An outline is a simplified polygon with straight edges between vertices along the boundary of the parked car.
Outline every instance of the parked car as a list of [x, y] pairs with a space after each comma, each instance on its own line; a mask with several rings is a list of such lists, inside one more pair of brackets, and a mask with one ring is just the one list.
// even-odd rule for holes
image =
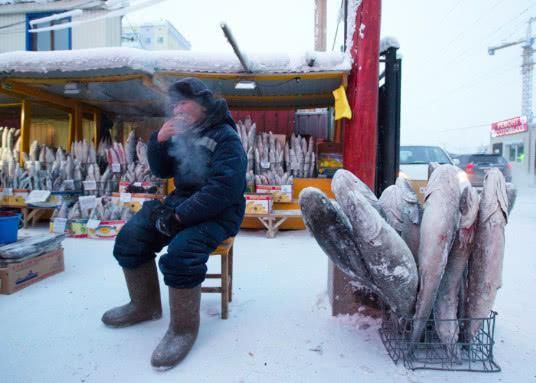
[[482, 186], [486, 170], [492, 168], [498, 168], [504, 175], [506, 182], [512, 182], [512, 176], [511, 165], [501, 154], [468, 154], [458, 156], [459, 163], [459, 167], [466, 172], [470, 181], [473, 186], [480, 187]]
[[437, 146], [400, 146], [400, 172], [408, 178], [412, 180], [428, 180], [428, 164], [431, 162], [436, 162], [440, 164], [455, 164], [445, 150]]

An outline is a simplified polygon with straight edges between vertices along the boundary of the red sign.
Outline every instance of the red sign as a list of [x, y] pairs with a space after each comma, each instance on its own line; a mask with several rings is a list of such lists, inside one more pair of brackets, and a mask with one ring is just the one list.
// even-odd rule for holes
[[527, 116], [522, 116], [498, 122], [492, 123], [491, 128], [491, 133], [492, 137], [496, 137], [514, 134], [524, 132], [528, 130]]

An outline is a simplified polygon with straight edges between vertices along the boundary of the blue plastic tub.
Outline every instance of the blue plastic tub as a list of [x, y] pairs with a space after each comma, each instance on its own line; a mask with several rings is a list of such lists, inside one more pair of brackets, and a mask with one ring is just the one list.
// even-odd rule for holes
[[19, 223], [21, 220], [21, 215], [18, 213], [6, 211], [0, 211], [0, 244], [8, 244], [17, 241], [17, 237], [19, 225]]

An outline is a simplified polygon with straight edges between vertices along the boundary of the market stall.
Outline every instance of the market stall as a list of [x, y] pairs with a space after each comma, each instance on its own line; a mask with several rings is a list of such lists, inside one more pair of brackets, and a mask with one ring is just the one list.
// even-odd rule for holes
[[[217, 94], [225, 98], [233, 112], [241, 115], [239, 134], [248, 155], [248, 191], [253, 201], [261, 192], [274, 197], [266, 210], [249, 210], [247, 215], [264, 214], [281, 211], [297, 212], [278, 224], [278, 229], [304, 228], [296, 198], [303, 188], [315, 185], [328, 193], [330, 182], [322, 172], [330, 170], [324, 164], [333, 154], [337, 160], [335, 167], [342, 167], [342, 146], [337, 147], [338, 153], [328, 153], [321, 150], [330, 139], [341, 139], [340, 124], [333, 122], [334, 90], [344, 88], [350, 66], [344, 54], [334, 53], [251, 57], [252, 62], [264, 63], [253, 73], [244, 73], [235, 57], [224, 54], [217, 63], [211, 58], [190, 52], [143, 52], [143, 57], [137, 49], [114, 49], [115, 62], [109, 63], [109, 49], [65, 52], [29, 52], [1, 55], [0, 60], [0, 103], [5, 106], [0, 112], [1, 120], [18, 121], [13, 128], [8, 127], [3, 145], [3, 175], [4, 199], [19, 191], [28, 193], [32, 190], [49, 190], [53, 196], [62, 195], [52, 201], [35, 201], [28, 209], [68, 199], [69, 211], [58, 209], [53, 218], [89, 219], [88, 213], [72, 211], [72, 194], [119, 197], [125, 202], [134, 197], [124, 195], [137, 188], [126, 189], [124, 182], [147, 188], [156, 187], [159, 196], [165, 192], [161, 182], [148, 174], [146, 159], [141, 158], [139, 145], [148, 139], [150, 133], [161, 126], [167, 114], [166, 90], [172, 82], [188, 76], [200, 77]], [[306, 108], [321, 111], [332, 124], [320, 134], [308, 134], [303, 121], [301, 135], [295, 134], [295, 119], [278, 124], [257, 122], [250, 117], [262, 110], [268, 116], [284, 111], [295, 111]], [[244, 221], [244, 228], [263, 228], [262, 220], [253, 216]], [[103, 114], [112, 121], [103, 124]], [[10, 115], [1, 111], [10, 109]]]

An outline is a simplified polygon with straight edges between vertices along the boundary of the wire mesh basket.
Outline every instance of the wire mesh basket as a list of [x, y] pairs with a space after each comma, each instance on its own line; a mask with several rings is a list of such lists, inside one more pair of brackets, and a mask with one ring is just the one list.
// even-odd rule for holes
[[[380, 336], [389, 355], [395, 364], [401, 361], [406, 368], [413, 370], [423, 369], [436, 370], [484, 372], [501, 372], [500, 366], [495, 362], [493, 354], [496, 312], [492, 311], [488, 318], [441, 320], [437, 322], [458, 326], [460, 339], [453, 339], [448, 344], [441, 341], [435, 329], [436, 323], [434, 319], [426, 320], [422, 337], [416, 342], [411, 340], [411, 334], [416, 321], [412, 318], [399, 318], [390, 313], [385, 316], [380, 329]], [[463, 339], [464, 329], [473, 326], [479, 326], [478, 332], [471, 340]]]

